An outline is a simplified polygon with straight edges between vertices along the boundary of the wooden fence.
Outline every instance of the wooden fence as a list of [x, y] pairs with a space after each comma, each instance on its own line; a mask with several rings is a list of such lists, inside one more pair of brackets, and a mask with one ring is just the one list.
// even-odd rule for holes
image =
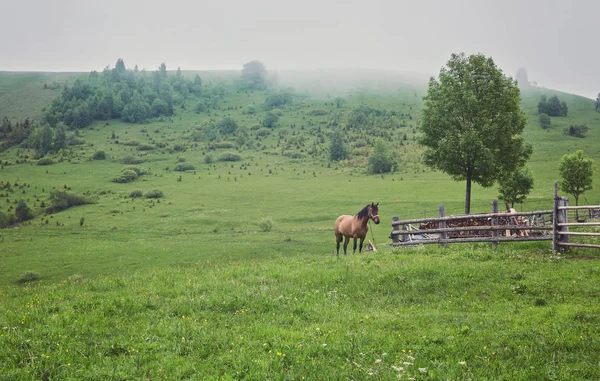
[[393, 246], [405, 246], [425, 244], [434, 244], [445, 245], [449, 243], [484, 242], [490, 242], [495, 246], [502, 242], [531, 241], [540, 241], [545, 240], [552, 241], [553, 250], [563, 250], [569, 247], [579, 247], [600, 248], [598, 244], [570, 242], [570, 237], [575, 236], [600, 237], [600, 233], [585, 231], [589, 227], [600, 226], [600, 205], [592, 206], [569, 206], [567, 198], [558, 196], [558, 187], [555, 183], [554, 209], [525, 212], [498, 212], [498, 202], [493, 200], [491, 213], [450, 216], [445, 216], [445, 207], [440, 204], [438, 218], [423, 218], [407, 220], [400, 220], [397, 216], [393, 217], [391, 237]]

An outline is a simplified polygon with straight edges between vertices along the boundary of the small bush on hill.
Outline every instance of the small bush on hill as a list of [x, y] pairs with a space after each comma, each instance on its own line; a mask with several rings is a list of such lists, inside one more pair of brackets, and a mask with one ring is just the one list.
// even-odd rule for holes
[[571, 125], [570, 127], [564, 130], [564, 134], [567, 135], [582, 138], [586, 137], [585, 136], [585, 135], [589, 129], [590, 128], [585, 125]]
[[141, 190], [134, 190], [130, 192], [129, 197], [132, 198], [139, 198], [143, 196], [143, 194]]
[[264, 232], [268, 232], [272, 230], [273, 224], [273, 222], [271, 218], [262, 218], [259, 222], [259, 226], [260, 230]]
[[147, 169], [134, 166], [129, 166], [122, 169], [120, 173], [111, 180], [112, 181], [118, 183], [127, 183], [135, 180], [140, 176], [150, 173]]
[[150, 173], [150, 171], [148, 169], [140, 167], [134, 166], [127, 166], [123, 168], [122, 171], [127, 170], [131, 170], [133, 171], [139, 176], [145, 175]]
[[23, 274], [17, 279], [17, 283], [22, 283], [20, 284], [36, 281], [40, 279], [40, 275], [37, 273], [29, 271]]
[[195, 112], [199, 114], [200, 113], [205, 112], [208, 108], [205, 102], [204, 101], [200, 101], [196, 104], [195, 108]]
[[239, 161], [241, 160], [241, 156], [237, 154], [229, 152], [221, 155], [218, 160], [221, 161], [230, 162], [235, 161]]
[[15, 216], [12, 214], [8, 214], [1, 212], [0, 213], [0, 228], [5, 228], [17, 222]]
[[95, 152], [92, 158], [94, 160], [105, 160], [106, 158], [106, 154], [103, 150], [99, 150]]
[[541, 126], [543, 129], [547, 129], [550, 128], [551, 124], [551, 119], [549, 115], [544, 113], [543, 113], [539, 115], [539, 118]]
[[112, 182], [121, 183], [127, 183], [133, 181], [138, 178], [138, 176], [136, 172], [132, 170], [128, 169], [124, 169], [116, 176], [111, 180]]
[[227, 141], [219, 141], [221, 142], [216, 142], [209, 145], [209, 148], [212, 149], [230, 149], [235, 148], [235, 144], [231, 142]]
[[267, 136], [271, 133], [271, 129], [270, 129], [266, 127], [261, 127], [257, 132], [257, 136], [263, 137]]
[[18, 222], [22, 222], [30, 219], [34, 217], [34, 216], [31, 210], [24, 200], [19, 200], [17, 205], [15, 209], [15, 217]]
[[174, 169], [176, 171], [182, 172], [190, 170], [195, 170], [195, 166], [190, 163], [180, 163], [176, 165]]
[[307, 114], [311, 116], [322, 116], [327, 115], [330, 113], [326, 110], [320, 109], [314, 109], [307, 112]]
[[50, 165], [54, 163], [54, 162], [51, 158], [45, 157], [37, 161], [37, 165]]
[[369, 171], [374, 174], [380, 174], [390, 172], [394, 170], [397, 165], [397, 163], [392, 152], [390, 150], [386, 143], [381, 139], [377, 139], [375, 142], [374, 150], [370, 157], [368, 162], [369, 166]]
[[181, 163], [186, 162], [186, 158], [184, 157], [178, 157], [177, 160], [178, 163]]
[[213, 162], [213, 160], [212, 156], [208, 155], [206, 155], [204, 159], [204, 162], [207, 164], [209, 164]]
[[164, 197], [164, 196], [163, 192], [157, 189], [149, 191], [145, 194], [146, 199], [147, 198], [160, 198]]
[[132, 156], [127, 156], [123, 158], [123, 163], [132, 165], [135, 164], [139, 164], [143, 163], [143, 159]]
[[92, 203], [92, 201], [87, 198], [83, 196], [78, 195], [69, 193], [62, 191], [55, 190], [51, 192], [50, 197], [51, 206], [44, 211], [48, 214], [56, 213], [62, 210], [75, 206], [83, 205]]
[[173, 151], [178, 152], [182, 152], [186, 151], [186, 150], [185, 146], [184, 146], [180, 144], [175, 144], [173, 148]]
[[141, 144], [137, 141], [126, 141], [122, 143], [123, 145], [128, 146], [138, 146]]
[[144, 151], [154, 150], [155, 148], [155, 146], [150, 144], [140, 144], [137, 148], [137, 150]]
[[79, 138], [74, 135], [70, 135], [67, 140], [67, 144], [70, 146], [74, 146], [81, 145], [85, 144], [85, 141], [83, 139]]

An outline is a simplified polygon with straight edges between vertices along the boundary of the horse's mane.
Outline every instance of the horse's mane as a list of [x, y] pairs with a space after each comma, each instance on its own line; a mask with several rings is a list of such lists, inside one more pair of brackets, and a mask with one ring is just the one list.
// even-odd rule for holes
[[356, 214], [357, 219], [359, 219], [359, 220], [365, 217], [368, 217], [368, 209], [370, 205], [371, 204], [367, 204], [363, 209]]

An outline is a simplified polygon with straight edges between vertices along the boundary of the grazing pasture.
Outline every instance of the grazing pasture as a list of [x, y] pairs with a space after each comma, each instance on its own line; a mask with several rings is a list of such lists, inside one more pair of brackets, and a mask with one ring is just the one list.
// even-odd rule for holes
[[[93, 122], [89, 128], [66, 132], [76, 143], [64, 151], [46, 154], [53, 164], [39, 166], [35, 150], [16, 146], [0, 152], [0, 213], [14, 213], [19, 201], [27, 202], [35, 218], [0, 231], [0, 379], [141, 379], [174, 378], [389, 379], [397, 377], [424, 379], [598, 379], [600, 270], [597, 252], [581, 249], [555, 255], [548, 242], [507, 244], [496, 248], [484, 244], [389, 249], [392, 215], [405, 219], [436, 215], [441, 203], [449, 216], [464, 211], [464, 184], [423, 166], [415, 137], [425, 84], [410, 82], [401, 76], [342, 73], [346, 82], [309, 81], [306, 74], [281, 75], [281, 86], [294, 85], [293, 103], [266, 111], [267, 91], [239, 90], [234, 72], [200, 73], [207, 89], [223, 86], [225, 94], [216, 106], [197, 113], [193, 95], [179, 103], [173, 116], [155, 118], [142, 125], [115, 120]], [[553, 117], [550, 129], [540, 128], [536, 105], [541, 95], [555, 92], [538, 88], [523, 91], [523, 107], [529, 119], [524, 138], [535, 147], [529, 166], [534, 177], [534, 189], [519, 210], [540, 210], [551, 205], [560, 156], [580, 149], [600, 163], [600, 113], [595, 113], [592, 100], [561, 93], [569, 108], [568, 117]], [[21, 119], [39, 112], [49, 101], [44, 84], [71, 82], [82, 74], [21, 74], [17, 81], [8, 73], [0, 73], [0, 118]], [[334, 221], [340, 214], [353, 214], [371, 202], [379, 203], [380, 225], [371, 224], [367, 238], [373, 240], [380, 251], [335, 257]], [[366, 173], [375, 137], [383, 138], [398, 158], [397, 170], [379, 176]], [[329, 135], [342, 127], [351, 156], [339, 162], [329, 162]], [[473, 186], [472, 212], [489, 212], [497, 189]], [[60, 192], [83, 197], [92, 203], [45, 214]], [[30, 110], [4, 100], [22, 90], [35, 99]], [[589, 128], [586, 138], [567, 137], [562, 131], [571, 124], [586, 124]], [[242, 133], [209, 137], [211, 129], [233, 127], [231, 117]], [[584, 195], [585, 204], [600, 204], [599, 184]], [[264, 123], [268, 112], [278, 117], [276, 126]], [[352, 125], [366, 114], [365, 129]]]

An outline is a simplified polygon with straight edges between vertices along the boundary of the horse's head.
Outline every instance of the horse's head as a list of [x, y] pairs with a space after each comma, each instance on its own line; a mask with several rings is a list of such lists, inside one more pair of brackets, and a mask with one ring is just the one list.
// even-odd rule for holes
[[368, 208], [368, 212], [369, 218], [371, 218], [375, 224], [379, 224], [380, 223], [380, 219], [378, 213], [378, 204], [372, 203]]

